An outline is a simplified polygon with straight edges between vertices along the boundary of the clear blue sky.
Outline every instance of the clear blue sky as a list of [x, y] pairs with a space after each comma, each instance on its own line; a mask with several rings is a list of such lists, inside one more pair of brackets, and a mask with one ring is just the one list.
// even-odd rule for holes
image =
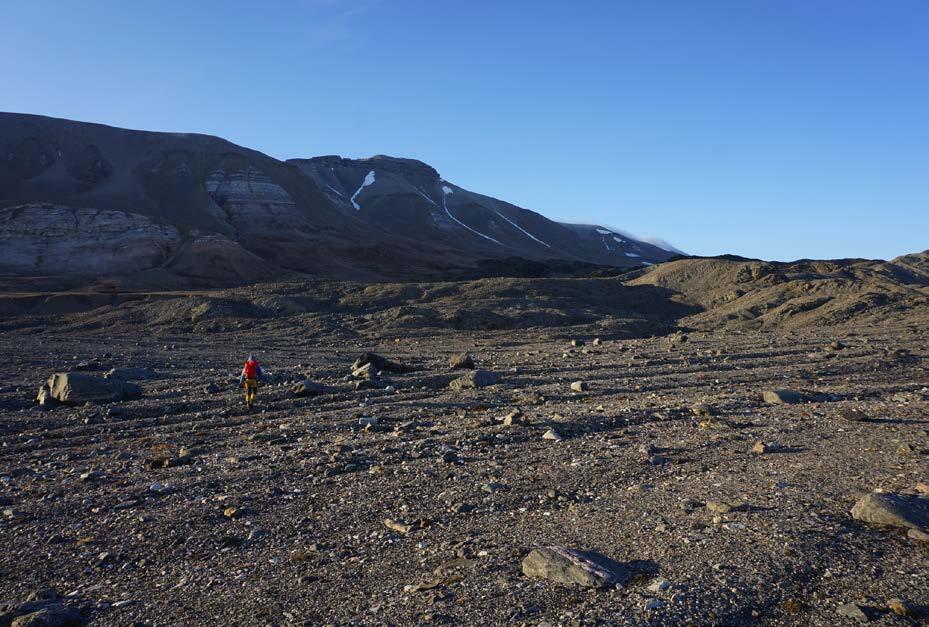
[[925, 0], [642, 0], [566, 1], [316, 0], [284, 2], [151, 2], [7, 0], [0, 23], [0, 110], [37, 113], [135, 128], [215, 134], [283, 159], [333, 153], [356, 158], [380, 153], [418, 158], [434, 165], [447, 180], [560, 219], [605, 224], [643, 236], [657, 236], [695, 254], [734, 253], [771, 259], [855, 256], [882, 258], [929, 248], [929, 3]]

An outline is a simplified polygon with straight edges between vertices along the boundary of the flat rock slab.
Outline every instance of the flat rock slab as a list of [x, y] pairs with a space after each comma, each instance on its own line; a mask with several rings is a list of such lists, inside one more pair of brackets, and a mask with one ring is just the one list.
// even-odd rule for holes
[[929, 528], [929, 498], [912, 495], [908, 495], [889, 493], [873, 493], [860, 498], [851, 511], [853, 518], [866, 523], [877, 525], [920, 530]]
[[549, 547], [533, 549], [522, 562], [522, 572], [529, 577], [546, 579], [566, 585], [576, 585], [586, 587], [601, 588], [624, 583], [629, 579], [629, 572], [624, 566], [599, 553], [582, 551], [561, 546], [549, 546]]
[[115, 379], [111, 379], [70, 372], [53, 374], [49, 379], [46, 385], [50, 396], [59, 402], [71, 404], [81, 404], [87, 402], [108, 402], [140, 397], [142, 393], [142, 388], [136, 384]]

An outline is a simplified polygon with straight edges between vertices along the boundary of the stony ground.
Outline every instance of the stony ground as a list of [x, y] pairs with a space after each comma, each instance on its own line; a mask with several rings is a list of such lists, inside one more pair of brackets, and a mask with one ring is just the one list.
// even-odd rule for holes
[[[667, 338], [592, 341], [568, 329], [418, 334], [367, 340], [224, 333], [151, 337], [143, 333], [1, 335], [0, 418], [0, 601], [23, 602], [34, 589], [54, 588], [94, 624], [471, 624], [726, 624], [842, 625], [853, 621], [836, 608], [857, 601], [872, 624], [915, 625], [929, 616], [929, 549], [898, 531], [868, 528], [848, 515], [858, 495], [875, 490], [904, 491], [929, 478], [929, 333], [923, 325], [755, 334], [694, 333], [673, 347]], [[50, 373], [82, 367], [147, 366], [156, 372], [139, 401], [38, 411], [32, 398]], [[533, 547], [553, 544], [601, 552], [637, 573], [625, 586], [602, 590], [566, 587], [522, 575], [520, 562]], [[367, 349], [420, 368], [411, 374], [387, 375], [395, 390], [355, 390], [345, 378], [356, 355]], [[448, 390], [450, 354], [470, 350], [478, 366], [502, 375], [497, 385], [458, 393]], [[276, 383], [261, 388], [258, 407], [247, 413], [236, 384], [239, 365], [248, 350], [255, 350]], [[821, 402], [784, 405], [765, 404], [760, 393], [776, 387], [823, 394]], [[332, 394], [295, 399], [289, 385], [304, 377], [332, 386]], [[887, 610], [891, 598], [904, 599], [916, 615], [905, 618]], [[498, 420], [519, 407], [530, 424], [505, 426]], [[840, 416], [845, 409], [860, 408], [870, 420], [856, 423]], [[406, 534], [384, 525], [387, 518], [413, 526]], [[542, 439], [549, 428], [563, 436], [561, 441]], [[585, 381], [589, 390], [572, 392], [573, 381]], [[358, 426], [362, 417], [377, 418], [372, 428]], [[758, 441], [769, 444], [767, 453], [751, 452]]]

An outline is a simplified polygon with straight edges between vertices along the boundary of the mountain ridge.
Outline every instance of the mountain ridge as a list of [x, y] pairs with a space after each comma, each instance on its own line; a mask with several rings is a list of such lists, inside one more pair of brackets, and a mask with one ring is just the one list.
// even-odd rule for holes
[[[520, 259], [625, 267], [662, 261], [673, 256], [668, 251], [605, 229], [561, 224], [533, 211], [446, 182], [434, 167], [415, 159], [380, 155], [358, 160], [329, 155], [282, 161], [219, 137], [195, 133], [151, 132], [28, 114], [0, 113], [0, 268], [0, 272], [26, 276], [60, 272], [67, 276], [131, 277], [140, 273], [163, 285], [248, 283], [264, 276], [378, 280], [428, 279], [471, 270], [489, 260]], [[131, 254], [139, 246], [153, 253], [148, 255]], [[136, 242], [139, 229], [149, 234], [146, 240]], [[247, 267], [253, 256], [262, 262]]]

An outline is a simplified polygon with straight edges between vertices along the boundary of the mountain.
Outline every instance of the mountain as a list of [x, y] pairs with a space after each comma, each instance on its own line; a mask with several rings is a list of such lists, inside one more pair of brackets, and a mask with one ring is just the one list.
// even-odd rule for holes
[[674, 253], [598, 226], [562, 224], [500, 200], [469, 191], [442, 179], [436, 170], [420, 161], [383, 156], [354, 160], [332, 156], [282, 161], [216, 137], [194, 134], [144, 132], [26, 114], [0, 113], [0, 275], [57, 277], [73, 282], [106, 279], [124, 284], [167, 286], [229, 284], [297, 277], [367, 280], [433, 278], [474, 270], [490, 262], [499, 268], [522, 262], [590, 264], [629, 267], [668, 260]]

